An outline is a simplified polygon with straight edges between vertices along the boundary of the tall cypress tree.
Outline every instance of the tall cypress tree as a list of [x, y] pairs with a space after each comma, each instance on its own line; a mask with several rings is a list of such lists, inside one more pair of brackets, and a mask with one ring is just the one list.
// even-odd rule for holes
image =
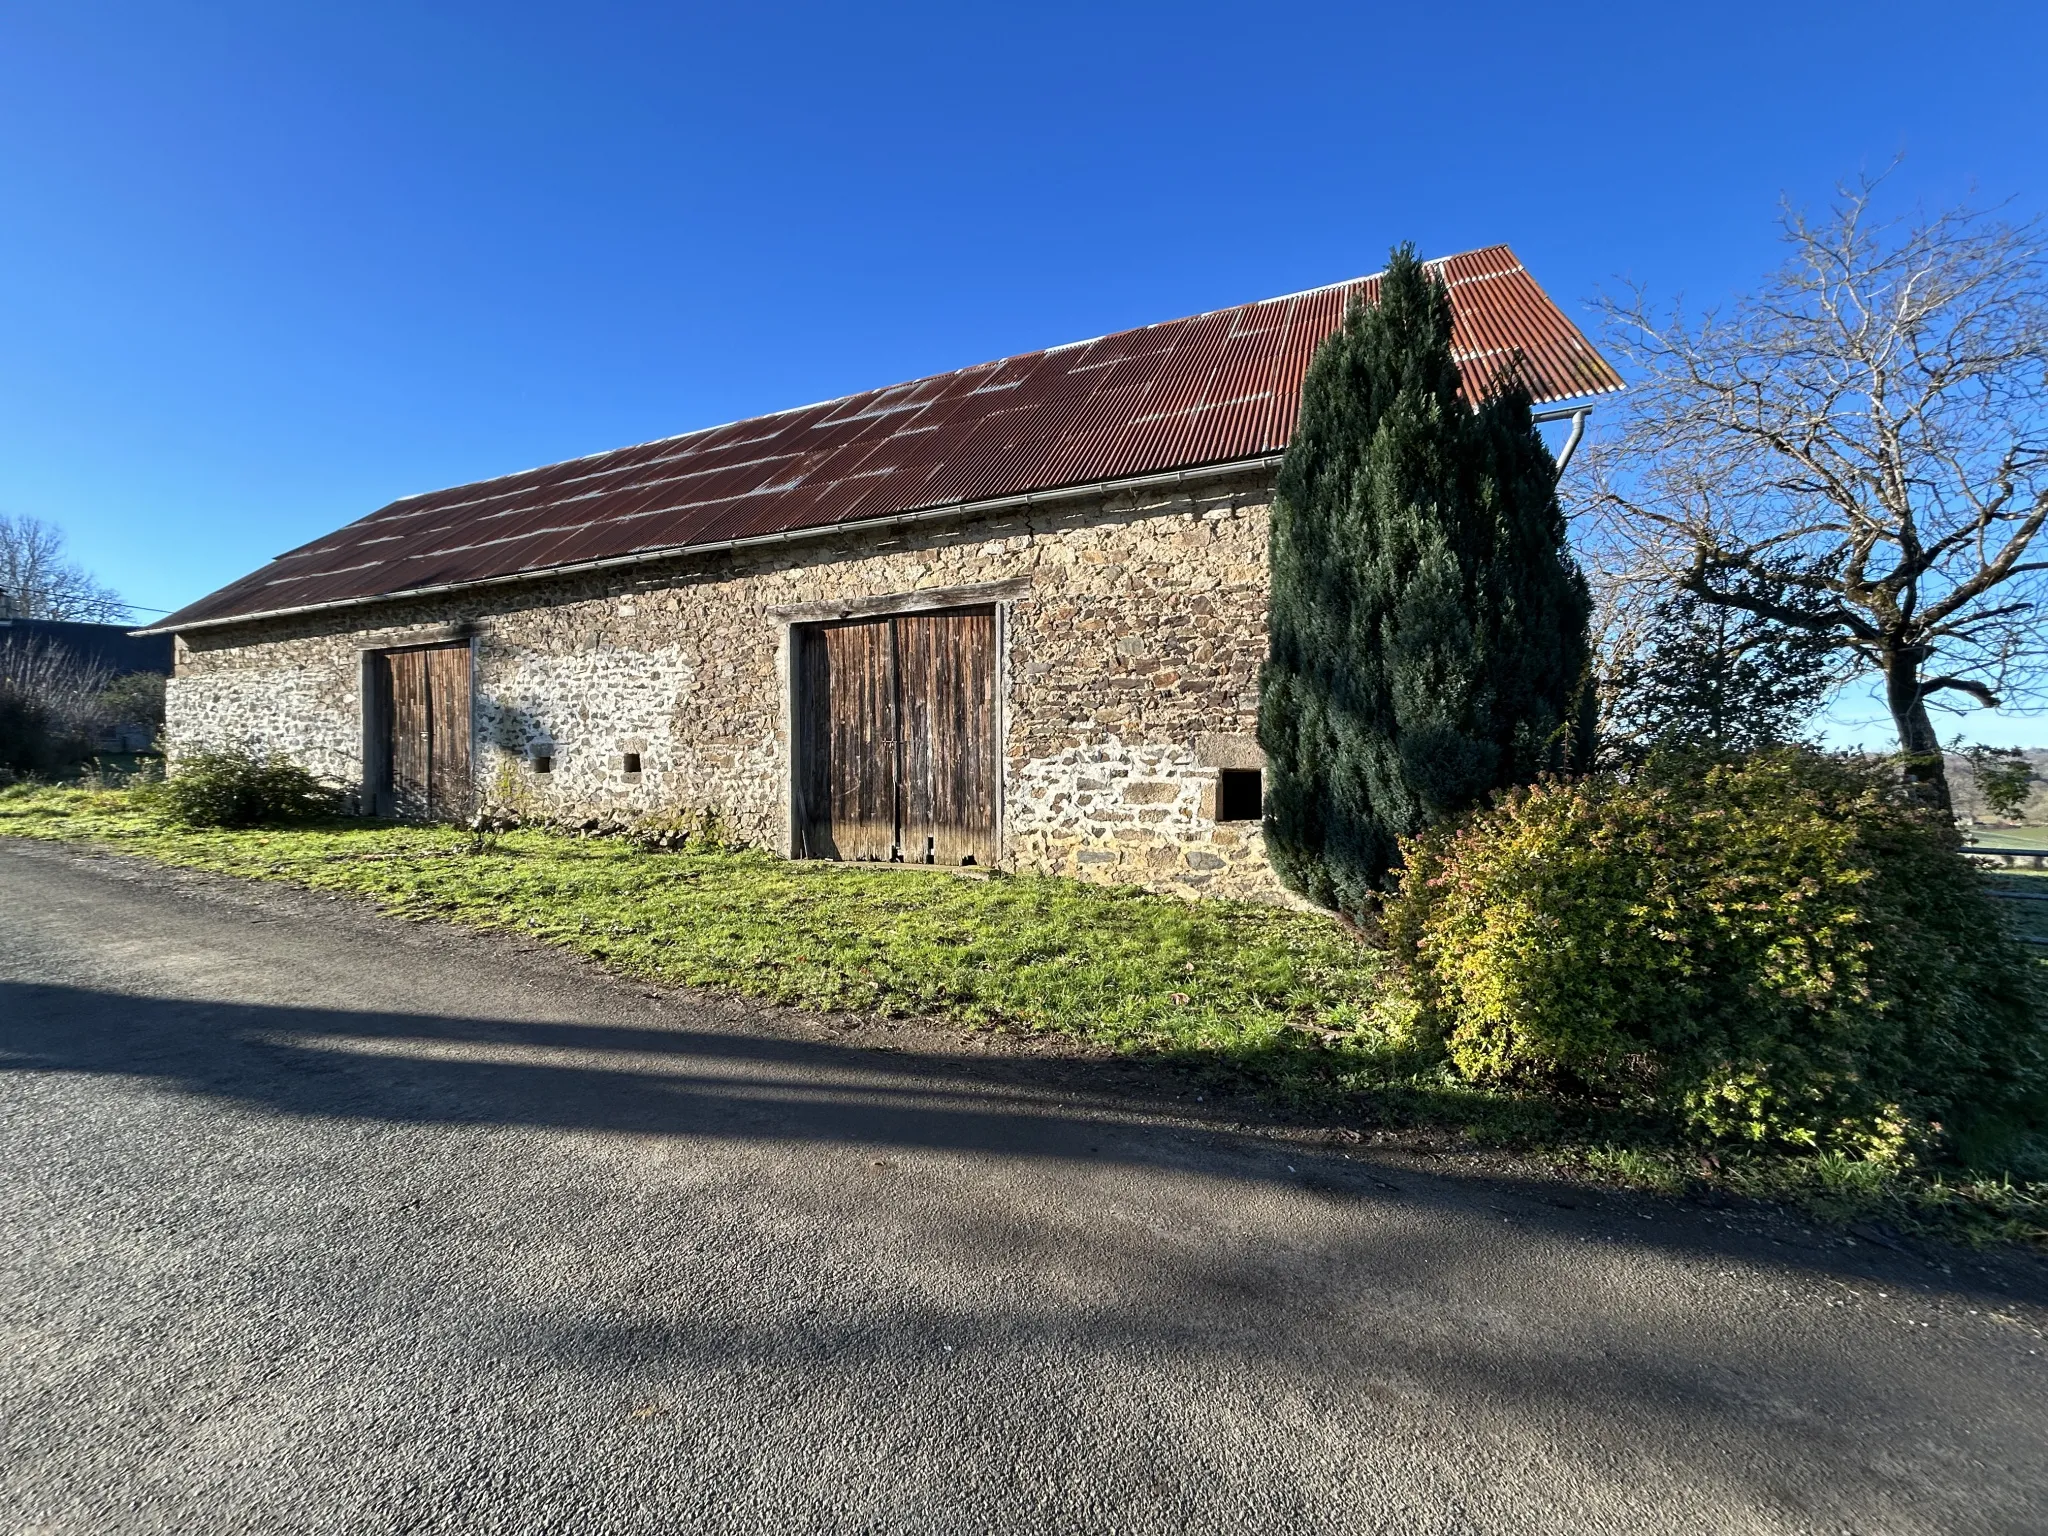
[[1397, 839], [1480, 803], [1493, 791], [1568, 764], [1590, 746], [1586, 584], [1568, 554], [1553, 462], [1532, 421], [1530, 396], [1510, 370], [1474, 410], [1459, 393], [1448, 292], [1405, 245], [1394, 252], [1374, 306], [1355, 305], [1315, 358], [1305, 384], [1297, 429], [1280, 471], [1272, 521], [1269, 654], [1261, 684], [1260, 737], [1267, 754], [1267, 842], [1285, 883], [1321, 904], [1357, 914], [1378, 897], [1398, 859]]

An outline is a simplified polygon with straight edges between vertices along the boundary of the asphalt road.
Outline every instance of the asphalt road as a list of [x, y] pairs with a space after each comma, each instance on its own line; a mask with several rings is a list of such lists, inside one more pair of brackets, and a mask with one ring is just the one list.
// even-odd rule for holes
[[1595, 1194], [1451, 1157], [1305, 1144], [1222, 1124], [1172, 1076], [873, 1022], [805, 1018], [688, 994], [656, 994], [514, 942], [383, 918], [356, 904], [21, 843], [0, 843], [0, 1533], [431, 1531], [2041, 1532], [2048, 1529], [2048, 1290], [2038, 1261], [1850, 1245], [1787, 1220]]

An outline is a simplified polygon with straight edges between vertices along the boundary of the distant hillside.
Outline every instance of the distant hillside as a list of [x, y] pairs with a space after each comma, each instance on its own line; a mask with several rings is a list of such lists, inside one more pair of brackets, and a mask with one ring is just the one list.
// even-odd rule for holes
[[[1974, 772], [1967, 758], [1948, 753], [1946, 761], [1954, 809], [1959, 816], [1968, 817], [1984, 825], [2012, 825], [2003, 818], [1993, 818], [1984, 808], [1978, 796]], [[2027, 756], [2033, 767], [2036, 781], [2019, 825], [2048, 825], [2048, 748], [2028, 749]]]

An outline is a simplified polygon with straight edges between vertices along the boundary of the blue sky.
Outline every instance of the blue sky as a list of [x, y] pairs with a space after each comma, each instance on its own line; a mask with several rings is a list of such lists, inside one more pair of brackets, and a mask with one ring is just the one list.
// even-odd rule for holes
[[[1772, 6], [756, 6], [156, 3], [0, 2], [0, 509], [58, 522], [83, 560], [137, 603], [168, 610], [396, 496], [1370, 271], [1404, 238], [1433, 255], [1506, 240], [1570, 310], [1623, 277], [1706, 302], [1744, 286], [1773, 262], [1775, 200], [1822, 201], [1836, 180], [1907, 154], [1893, 185], [1902, 200], [2011, 196], [2025, 212], [2048, 208], [2047, 6], [2014, 4]], [[1987, 741], [2048, 740], [2040, 719], [1970, 726]]]

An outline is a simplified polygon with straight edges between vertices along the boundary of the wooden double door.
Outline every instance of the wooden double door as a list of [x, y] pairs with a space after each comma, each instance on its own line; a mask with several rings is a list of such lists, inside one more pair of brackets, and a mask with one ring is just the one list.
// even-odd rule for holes
[[995, 610], [991, 607], [800, 626], [796, 631], [796, 826], [800, 856], [849, 860], [991, 865], [996, 858], [998, 780], [995, 726]]
[[470, 647], [465, 643], [388, 650], [371, 656], [372, 767], [374, 811], [381, 816], [446, 821], [465, 820], [472, 811]]

